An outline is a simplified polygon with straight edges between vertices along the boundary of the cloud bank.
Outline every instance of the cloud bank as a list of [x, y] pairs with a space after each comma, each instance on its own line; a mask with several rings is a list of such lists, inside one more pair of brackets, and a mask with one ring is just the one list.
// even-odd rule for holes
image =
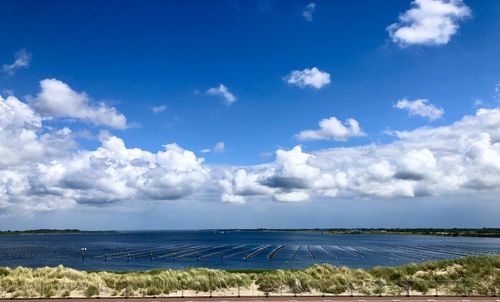
[[[164, 145], [161, 150], [153, 152], [136, 148], [128, 148], [122, 139], [103, 130], [99, 136], [100, 146], [93, 150], [86, 150], [78, 146], [70, 128], [44, 127], [47, 118], [35, 110], [36, 103], [22, 102], [14, 96], [0, 98], [0, 212], [17, 211], [23, 212], [48, 211], [82, 205], [96, 206], [124, 201], [143, 202], [156, 202], [184, 199], [194, 194], [202, 198], [218, 195], [223, 203], [244, 203], [258, 197], [279, 202], [302, 202], [317, 198], [380, 198], [430, 196], [500, 190], [500, 109], [480, 109], [473, 115], [467, 116], [449, 125], [438, 127], [424, 127], [409, 131], [396, 131], [393, 143], [326, 149], [306, 153], [301, 146], [276, 150], [276, 160], [265, 164], [244, 167], [205, 164], [203, 159], [173, 143]], [[346, 126], [337, 121], [345, 129], [356, 129], [352, 122]], [[329, 128], [326, 122], [318, 131]], [[63, 86], [65, 92], [72, 91]]]
[[0, 208], [16, 207], [25, 210], [51, 210], [74, 206], [76, 204], [103, 204], [132, 199], [143, 200], [173, 200], [182, 198], [198, 190], [206, 181], [210, 170], [202, 165], [203, 159], [197, 158], [193, 152], [185, 150], [175, 144], [164, 145], [162, 150], [155, 153], [135, 148], [128, 149], [122, 139], [102, 131], [100, 138], [101, 146], [93, 151], [79, 149], [73, 138], [71, 130], [67, 128], [47, 131], [42, 125], [44, 119], [30, 107], [13, 96], [6, 99], [0, 98]]
[[475, 115], [467, 116], [449, 126], [419, 128], [412, 131], [396, 132], [396, 140], [392, 143], [381, 145], [371, 145], [320, 150], [310, 153], [304, 152], [299, 145], [290, 150], [277, 150], [276, 161], [265, 165], [241, 168], [232, 168], [220, 182], [223, 193], [223, 200], [229, 202], [243, 202], [251, 196], [268, 196], [277, 201], [290, 202], [305, 201], [315, 197], [338, 198], [379, 198], [433, 196], [448, 194], [500, 189], [500, 109], [479, 109]]

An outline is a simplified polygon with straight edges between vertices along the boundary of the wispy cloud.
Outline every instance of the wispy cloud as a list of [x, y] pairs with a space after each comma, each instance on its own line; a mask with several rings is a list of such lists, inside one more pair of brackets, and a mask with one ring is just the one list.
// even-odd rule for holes
[[475, 107], [479, 107], [483, 105], [484, 104], [483, 100], [478, 98], [479, 99], [475, 99], [473, 103], [473, 104]]
[[345, 125], [335, 117], [329, 117], [331, 118], [324, 119], [319, 122], [320, 129], [314, 130], [306, 130], [302, 131], [296, 135], [297, 139], [302, 140], [331, 140], [344, 141], [352, 137], [357, 137], [366, 135], [361, 129], [358, 122], [354, 119], [346, 119]]
[[217, 153], [223, 153], [225, 150], [225, 143], [223, 142], [217, 142], [214, 146], [213, 148], [207, 148], [200, 150], [200, 153], [208, 153], [212, 152]]
[[294, 70], [287, 75], [285, 79], [289, 85], [297, 86], [298, 87], [303, 88], [308, 86], [316, 89], [320, 89], [326, 85], [330, 83], [330, 74], [327, 72], [319, 70], [316, 66], [312, 68], [306, 68], [303, 70]]
[[230, 105], [234, 103], [237, 99], [235, 95], [223, 84], [222, 83], [218, 85], [220, 86], [213, 87], [208, 89], [207, 92], [210, 95], [222, 97], [226, 105]]
[[167, 106], [162, 104], [163, 105], [159, 105], [150, 107], [151, 111], [154, 113], [159, 113], [163, 112], [167, 110]]
[[404, 98], [397, 102], [394, 106], [394, 108], [400, 109], [408, 111], [410, 116], [419, 116], [427, 118], [432, 121], [438, 119], [442, 117], [444, 113], [444, 109], [436, 106], [428, 102], [428, 100], [424, 99], [409, 100]]
[[411, 3], [413, 7], [399, 16], [399, 21], [388, 26], [387, 30], [393, 42], [397, 43], [401, 46], [407, 46], [420, 44], [423, 45], [438, 45], [447, 44], [452, 36], [456, 33], [459, 27], [459, 21], [471, 15], [471, 11], [469, 7], [464, 4], [462, 0], [415, 0]]
[[213, 149], [215, 153], [223, 153], [225, 150], [225, 143], [223, 142], [217, 142], [214, 147]]
[[22, 50], [17, 51], [14, 56], [15, 60], [12, 64], [3, 64], [1, 68], [3, 72], [9, 75], [14, 75], [17, 70], [21, 69], [28, 68], [31, 62], [32, 57], [33, 56], [24, 49], [20, 49]]
[[262, 0], [258, 2], [257, 6], [257, 10], [262, 14], [271, 14], [273, 11], [273, 9], [269, 0]]
[[313, 21], [313, 14], [315, 11], [316, 7], [316, 3], [312, 2], [308, 4], [307, 4], [303, 12], [302, 13], [303, 16], [306, 21]]

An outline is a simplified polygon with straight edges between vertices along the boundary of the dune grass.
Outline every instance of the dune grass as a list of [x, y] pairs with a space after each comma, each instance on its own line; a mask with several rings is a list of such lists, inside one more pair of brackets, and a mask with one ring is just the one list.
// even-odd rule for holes
[[190, 295], [207, 295], [211, 293], [223, 292], [235, 295], [241, 291], [244, 295], [250, 288], [254, 294], [287, 294], [384, 295], [435, 295], [497, 295], [500, 291], [500, 256], [478, 256], [392, 267], [377, 267], [370, 269], [352, 269], [325, 264], [317, 265], [301, 270], [239, 271], [218, 270], [202, 268], [175, 270], [170, 269], [136, 272], [87, 272], [63, 267], [25, 268], [0, 268], [0, 297], [4, 298], [23, 297], [46, 297], [145, 296]]

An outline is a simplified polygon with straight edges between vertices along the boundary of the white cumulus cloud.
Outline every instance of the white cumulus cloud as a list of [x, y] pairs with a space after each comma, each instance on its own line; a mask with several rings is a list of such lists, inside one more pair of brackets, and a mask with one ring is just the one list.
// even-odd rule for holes
[[42, 116], [49, 118], [75, 118], [91, 124], [106, 126], [118, 129], [123, 129], [127, 127], [127, 121], [125, 116], [117, 111], [114, 107], [110, 107], [103, 103], [95, 105], [91, 103], [87, 94], [83, 92], [76, 92], [70, 86], [63, 82], [55, 79], [45, 79], [40, 82], [41, 91], [35, 99], [32, 105]]
[[236, 102], [237, 99], [235, 95], [231, 92], [229, 90], [225, 85], [221, 83], [219, 86], [213, 87], [208, 89], [207, 92], [210, 95], [222, 97], [226, 105], [230, 105], [235, 102]]
[[203, 160], [197, 158], [193, 152], [184, 149], [175, 144], [164, 145], [164, 150], [154, 153], [136, 148], [128, 149], [122, 139], [114, 136], [104, 135], [101, 139], [102, 146], [94, 151], [82, 152], [66, 165], [66, 170], [60, 180], [60, 185], [70, 192], [72, 198], [79, 203], [103, 203], [134, 199], [141, 200], [173, 200], [182, 198], [195, 192], [206, 180], [209, 171], [202, 165]]
[[428, 102], [428, 100], [424, 99], [409, 100], [404, 98], [397, 102], [394, 106], [394, 108], [405, 110], [407, 110], [411, 116], [415, 116], [415, 115], [427, 118], [432, 121], [438, 119], [442, 117], [444, 113], [444, 109], [436, 106]]
[[258, 197], [281, 202], [302, 202], [319, 198], [382, 198], [455, 195], [483, 192], [500, 192], [500, 108], [482, 109], [451, 124], [438, 127], [423, 127], [408, 131], [395, 131], [395, 141], [390, 143], [328, 149], [306, 152], [299, 146], [277, 150], [275, 160], [264, 164], [247, 166], [209, 165], [192, 152], [173, 143], [164, 145], [161, 150], [153, 152], [137, 148], [129, 148], [122, 139], [107, 132], [101, 132], [99, 148], [89, 150], [82, 148], [75, 142], [73, 133], [69, 128], [45, 127], [43, 117], [28, 104], [12, 96], [0, 99], [0, 212], [17, 211], [25, 213], [75, 207], [81, 204], [96, 206], [121, 202], [151, 202], [186, 199], [195, 194], [199, 198], [208, 198], [218, 193], [222, 202], [243, 203]]
[[319, 70], [316, 66], [312, 68], [306, 68], [303, 70], [296, 70], [292, 71], [289, 75], [285, 77], [285, 79], [289, 85], [297, 86], [298, 87], [303, 88], [308, 86], [316, 89], [320, 89], [326, 85], [330, 83], [330, 74], [324, 71]]
[[345, 125], [335, 117], [329, 117], [331, 118], [324, 119], [319, 122], [320, 129], [314, 130], [305, 130], [300, 132], [295, 136], [300, 140], [331, 140], [344, 141], [349, 138], [354, 137], [364, 136], [365, 135], [361, 128], [356, 120], [351, 118], [346, 120]]
[[471, 11], [469, 7], [464, 4], [462, 0], [415, 0], [411, 3], [413, 7], [399, 16], [399, 21], [388, 26], [387, 29], [393, 42], [403, 46], [415, 45], [419, 44], [426, 45], [438, 45], [447, 44], [452, 36], [456, 33], [459, 27], [459, 21], [471, 15]]
[[69, 128], [55, 129], [43, 126], [44, 120], [31, 106], [10, 95], [7, 99], [0, 98], [0, 203], [1, 211], [12, 210], [28, 213], [34, 211], [48, 211], [83, 204], [97, 205], [127, 200], [143, 201], [180, 199], [200, 190], [206, 182], [210, 171], [203, 163], [203, 159], [197, 158], [193, 152], [184, 149], [175, 144], [165, 144], [163, 149], [155, 153], [137, 148], [127, 148], [123, 140], [106, 132], [102, 132], [100, 136], [101, 146], [94, 150], [81, 149], [75, 141], [72, 132]]
[[500, 108], [494, 109], [479, 109], [475, 115], [467, 116], [449, 126], [418, 128], [414, 130], [396, 132], [396, 141], [388, 144], [326, 149], [308, 153], [297, 146], [290, 150], [277, 150], [275, 161], [267, 164], [236, 169], [225, 167], [226, 172], [220, 181], [222, 194], [227, 201], [236, 200], [241, 203], [252, 197], [268, 197], [277, 201], [294, 202], [317, 198], [355, 198], [359, 197], [378, 198], [433, 196], [488, 191], [500, 191]]
[[20, 49], [22, 50], [17, 51], [14, 56], [15, 60], [12, 64], [5, 64], [1, 66], [2, 71], [9, 75], [14, 75], [17, 70], [29, 67], [32, 57], [33, 56], [24, 49]]

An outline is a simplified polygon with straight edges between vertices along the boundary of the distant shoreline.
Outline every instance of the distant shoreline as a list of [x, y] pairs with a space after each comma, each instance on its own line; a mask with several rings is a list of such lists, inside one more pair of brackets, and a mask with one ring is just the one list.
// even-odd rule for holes
[[[311, 232], [327, 234], [342, 235], [413, 235], [434, 236], [457, 237], [473, 237], [500, 238], [500, 228], [252, 228], [230, 228], [228, 229], [206, 229], [198, 231], [212, 231], [220, 233], [253, 231], [251, 232]], [[130, 230], [125, 231], [113, 230], [90, 230], [68, 229], [35, 229], [31, 230], [16, 230], [0, 231], [0, 236], [35, 235], [60, 234], [99, 234], [129, 232], [140, 232], [141, 230], [132, 231]], [[194, 230], [142, 230], [146, 232], [149, 231], [196, 231]]]
[[219, 230], [219, 232], [251, 231], [270, 232], [316, 232], [325, 234], [346, 235], [415, 235], [434, 236], [457, 237], [477, 237], [500, 238], [500, 228], [435, 228], [373, 228], [355, 228], [351, 229], [345, 228], [334, 228], [298, 229], [285, 229], [259, 228], [257, 229], [231, 229]]
[[10, 231], [12, 230], [4, 231], [0, 231], [0, 236], [9, 236], [30, 235], [39, 235], [62, 234], [91, 234], [112, 233], [116, 233], [116, 231], [90, 231], [74, 229], [35, 229], [33, 230], [18, 230]]

